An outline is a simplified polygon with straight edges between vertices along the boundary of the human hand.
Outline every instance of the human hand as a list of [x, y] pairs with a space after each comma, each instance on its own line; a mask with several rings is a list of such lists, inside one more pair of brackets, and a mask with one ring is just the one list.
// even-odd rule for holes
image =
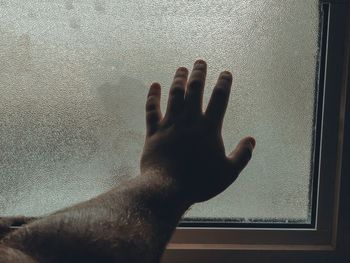
[[225, 190], [237, 177], [250, 160], [255, 143], [254, 137], [247, 137], [241, 140], [233, 152], [226, 156], [221, 133], [223, 120], [229, 98], [232, 82], [232, 76], [230, 72], [225, 71], [220, 74], [205, 112], [202, 111], [202, 102], [207, 66], [203, 60], [197, 60], [188, 80], [188, 69], [182, 67], [177, 69], [170, 90], [166, 112], [163, 118], [160, 109], [160, 100], [161, 88], [158, 83], [153, 83], [149, 90], [146, 105], [146, 115], [147, 133], [141, 161], [141, 175], [156, 173], [164, 178], [169, 179], [176, 188], [180, 196], [191, 203], [206, 201]]

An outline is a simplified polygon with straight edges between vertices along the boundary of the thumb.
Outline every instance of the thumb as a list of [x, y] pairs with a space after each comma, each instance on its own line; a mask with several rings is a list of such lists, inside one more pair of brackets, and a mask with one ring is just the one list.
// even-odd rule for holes
[[256, 143], [255, 139], [252, 137], [244, 137], [238, 144], [234, 150], [230, 153], [228, 157], [229, 161], [233, 166], [238, 175], [242, 170], [243, 170], [250, 160], [252, 156], [252, 153]]

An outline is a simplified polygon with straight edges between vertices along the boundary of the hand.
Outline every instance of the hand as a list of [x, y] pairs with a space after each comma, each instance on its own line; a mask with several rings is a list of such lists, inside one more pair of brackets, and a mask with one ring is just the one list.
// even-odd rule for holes
[[194, 64], [192, 72], [188, 80], [188, 70], [183, 67], [177, 69], [170, 90], [166, 112], [163, 118], [160, 109], [160, 100], [161, 88], [158, 83], [153, 83], [150, 87], [146, 104], [146, 113], [147, 133], [141, 161], [141, 175], [153, 173], [157, 173], [173, 182], [180, 196], [191, 203], [206, 201], [225, 190], [237, 177], [250, 160], [255, 143], [254, 137], [247, 137], [241, 140], [235, 150], [226, 156], [221, 133], [223, 120], [229, 98], [232, 82], [232, 76], [230, 72], [225, 71], [220, 74], [205, 113], [202, 109], [202, 102], [207, 66], [203, 60], [198, 60]]

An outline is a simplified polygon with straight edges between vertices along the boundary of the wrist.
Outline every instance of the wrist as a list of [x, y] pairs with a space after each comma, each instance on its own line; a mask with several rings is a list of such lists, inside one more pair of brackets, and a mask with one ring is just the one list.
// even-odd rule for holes
[[138, 176], [132, 179], [130, 182], [136, 190], [135, 193], [135, 198], [139, 200], [140, 202], [145, 203], [148, 208], [160, 216], [173, 217], [179, 219], [188, 208], [193, 204], [190, 200], [186, 198], [180, 185], [172, 178], [167, 175], [161, 171], [149, 170], [145, 171], [142, 171], [141, 175]]

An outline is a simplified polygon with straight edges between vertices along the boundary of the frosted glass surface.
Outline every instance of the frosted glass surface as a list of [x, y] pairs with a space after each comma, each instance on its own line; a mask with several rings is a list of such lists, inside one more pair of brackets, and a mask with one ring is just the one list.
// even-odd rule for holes
[[251, 163], [234, 184], [223, 193], [210, 201], [196, 205], [186, 214], [186, 218], [241, 218], [245, 220], [293, 220], [307, 222], [310, 218], [309, 197], [316, 67], [318, 47], [318, 0], [261, 1], [235, 0], [170, 1], [156, 0], [84, 0], [68, 1], [0, 0], [0, 7], [0, 191], [0, 215], [41, 215], [87, 199], [118, 185], [121, 178], [138, 175], [138, 163], [145, 136], [144, 105], [146, 93], [150, 82], [157, 81], [163, 85], [162, 109], [165, 109], [167, 95], [174, 71], [179, 66], [191, 67], [196, 58], [204, 58], [208, 63], [208, 84], [204, 98], [206, 104], [217, 76], [221, 70], [231, 70], [234, 75], [234, 88], [225, 120], [223, 138], [228, 153], [244, 135], [253, 135], [257, 141], [257, 146]]

